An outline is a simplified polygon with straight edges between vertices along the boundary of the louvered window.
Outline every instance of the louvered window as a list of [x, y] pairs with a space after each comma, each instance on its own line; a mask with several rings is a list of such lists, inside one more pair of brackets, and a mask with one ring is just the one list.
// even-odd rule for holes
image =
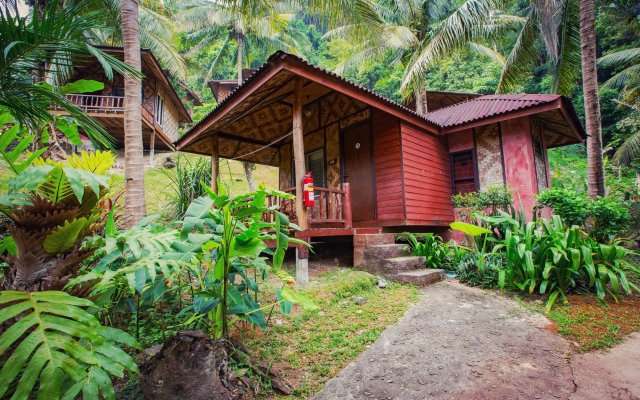
[[[305, 173], [311, 171], [314, 181], [314, 185], [320, 187], [326, 187], [326, 181], [324, 151], [323, 149], [319, 149], [305, 154], [305, 165], [306, 169]], [[295, 166], [292, 159], [292, 186], [295, 186], [294, 182], [295, 176]]]

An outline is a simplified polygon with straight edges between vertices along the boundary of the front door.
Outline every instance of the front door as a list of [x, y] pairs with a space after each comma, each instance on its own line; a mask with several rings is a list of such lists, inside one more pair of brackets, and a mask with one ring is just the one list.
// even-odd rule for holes
[[342, 131], [343, 138], [342, 142], [343, 146], [344, 174], [343, 179], [350, 184], [352, 203], [352, 218], [354, 222], [375, 220], [374, 201], [372, 150], [371, 131], [371, 124], [368, 122], [366, 123], [350, 127]]

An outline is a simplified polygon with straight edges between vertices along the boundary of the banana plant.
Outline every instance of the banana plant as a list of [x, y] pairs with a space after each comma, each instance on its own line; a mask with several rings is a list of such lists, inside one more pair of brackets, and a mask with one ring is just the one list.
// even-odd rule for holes
[[[282, 269], [285, 252], [290, 243], [306, 246], [305, 242], [289, 236], [289, 229], [300, 229], [290, 222], [287, 216], [275, 208], [266, 206], [267, 195], [283, 198], [292, 198], [284, 192], [266, 190], [263, 184], [251, 194], [230, 198], [222, 185], [218, 182], [218, 194], [203, 183], [202, 184], [209, 197], [196, 199], [186, 212], [182, 233], [183, 239], [196, 232], [206, 232], [205, 227], [213, 228], [213, 232], [219, 236], [202, 244], [199, 262], [193, 270], [197, 284], [193, 302], [188, 311], [194, 312], [185, 324], [203, 323], [215, 337], [227, 337], [229, 330], [229, 321], [243, 320], [264, 329], [266, 325], [263, 310], [279, 304], [284, 313], [290, 311], [294, 302], [309, 310], [316, 306], [300, 292], [293, 290], [295, 280]], [[264, 305], [259, 303], [257, 295], [259, 290], [257, 275], [265, 277], [268, 271], [282, 280], [283, 285], [277, 292], [277, 300], [273, 303]], [[269, 249], [267, 242], [275, 243], [275, 249]], [[254, 271], [253, 278], [248, 272]]]

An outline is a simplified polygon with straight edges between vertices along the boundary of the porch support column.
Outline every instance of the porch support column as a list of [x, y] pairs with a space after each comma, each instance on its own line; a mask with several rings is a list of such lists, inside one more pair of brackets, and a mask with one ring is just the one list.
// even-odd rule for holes
[[218, 135], [216, 132], [211, 139], [212, 144], [211, 159], [211, 184], [212, 190], [216, 193], [218, 193], [218, 189], [217, 182], [219, 174], [219, 148]]
[[154, 162], [155, 144], [155, 140], [156, 134], [155, 127], [150, 138], [150, 147], [149, 160], [149, 164], [150, 166], [154, 166]]
[[[303, 78], [297, 77], [294, 84], [292, 115], [292, 135], [295, 176], [296, 212], [298, 224], [303, 231], [309, 229], [307, 210], [304, 206], [303, 199], [302, 183], [305, 173], [303, 130], [302, 103], [303, 99]], [[298, 284], [303, 285], [308, 284], [308, 249], [296, 246], [296, 280]]]

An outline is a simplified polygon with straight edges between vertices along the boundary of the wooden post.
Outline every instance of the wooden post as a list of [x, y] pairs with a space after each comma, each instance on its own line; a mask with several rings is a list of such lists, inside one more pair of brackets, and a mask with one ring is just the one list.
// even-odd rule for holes
[[154, 166], [154, 162], [155, 144], [155, 138], [156, 134], [155, 127], [150, 138], [150, 145], [149, 164], [150, 166]]
[[343, 204], [343, 216], [344, 220], [345, 228], [352, 228], [352, 220], [351, 197], [351, 192], [349, 183], [345, 182], [343, 185], [343, 189], [345, 192]]
[[[293, 149], [295, 172], [295, 190], [296, 198], [295, 205], [298, 224], [303, 231], [309, 229], [307, 210], [304, 206], [303, 199], [302, 183], [306, 170], [304, 157], [303, 126], [302, 106], [303, 98], [303, 78], [297, 77], [294, 84], [292, 115], [292, 133]], [[298, 284], [303, 285], [308, 284], [308, 252], [303, 249], [296, 247], [296, 280]]]
[[218, 135], [214, 134], [212, 138], [211, 164], [211, 186], [214, 192], [218, 194], [218, 188], [217, 184], [219, 173], [219, 148]]

